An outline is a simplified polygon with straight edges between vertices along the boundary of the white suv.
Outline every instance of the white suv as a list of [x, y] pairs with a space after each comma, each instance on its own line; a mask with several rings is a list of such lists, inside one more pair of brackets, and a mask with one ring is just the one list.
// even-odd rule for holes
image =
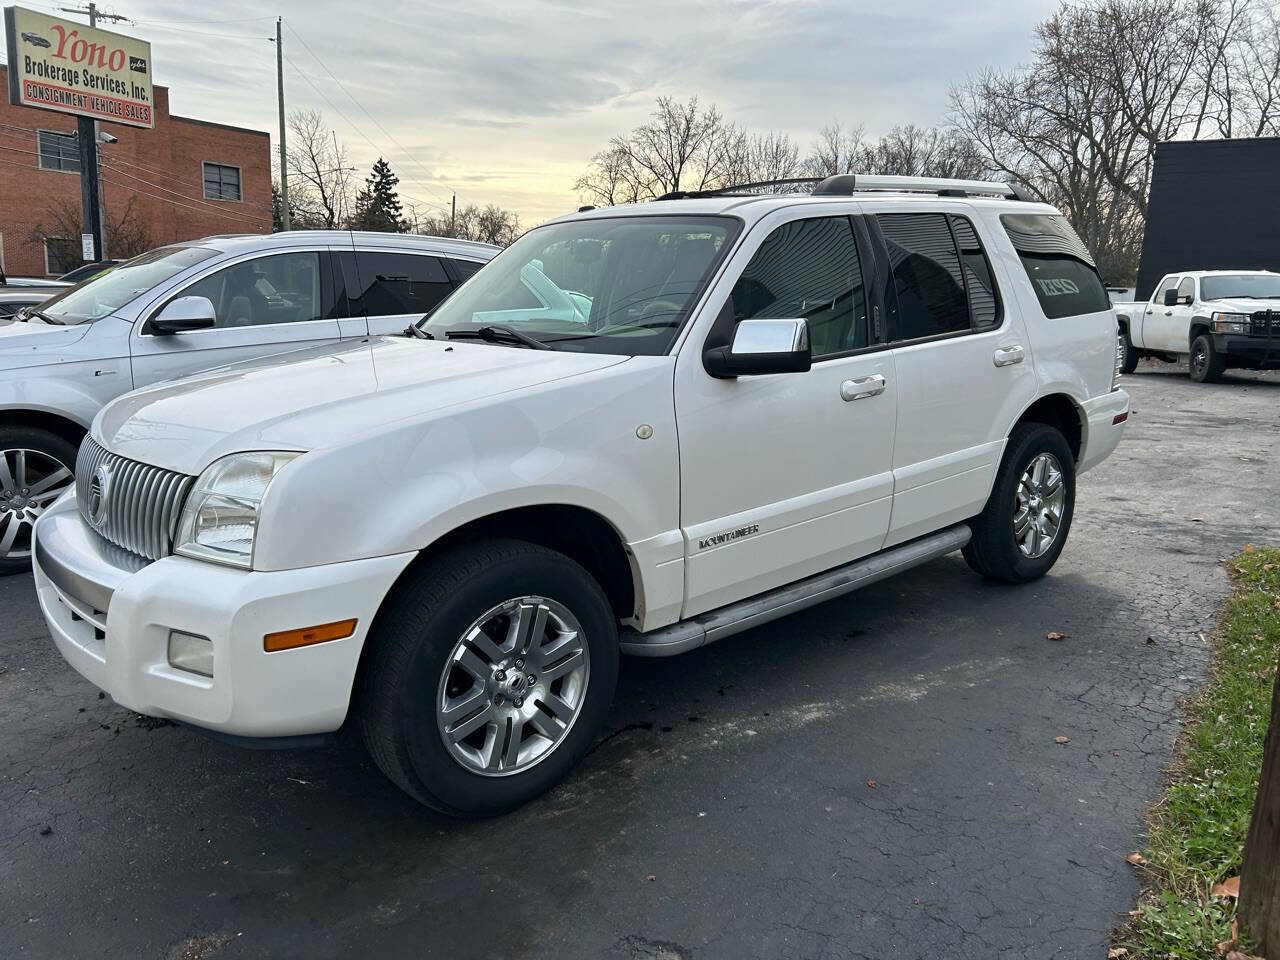
[[35, 574], [39, 600], [58, 648], [75, 668], [124, 706], [238, 738], [311, 739], [353, 721], [381, 769], [415, 798], [452, 814], [502, 811], [549, 788], [587, 752], [607, 714], [622, 653], [663, 657], [704, 645], [960, 548], [981, 574], [1014, 583], [1042, 576], [1061, 554], [1072, 519], [1076, 477], [1115, 449], [1130, 405], [1116, 385], [1116, 319], [1087, 251], [1053, 208], [1019, 200], [1005, 184], [843, 176], [820, 182], [811, 195], [695, 195], [624, 208], [586, 210], [530, 230], [407, 336], [360, 341], [133, 392], [99, 414], [78, 458], [76, 486], [36, 524]]
[[71, 483], [76, 447], [104, 403], [135, 388], [232, 362], [298, 348], [399, 331], [420, 318], [499, 251], [496, 247], [457, 240], [342, 231], [220, 236], [159, 248], [72, 288], [17, 287], [11, 295], [0, 292], [0, 317], [5, 316], [3, 297], [15, 297], [24, 306], [16, 321], [0, 325], [0, 575], [30, 567], [31, 529], [36, 517]]

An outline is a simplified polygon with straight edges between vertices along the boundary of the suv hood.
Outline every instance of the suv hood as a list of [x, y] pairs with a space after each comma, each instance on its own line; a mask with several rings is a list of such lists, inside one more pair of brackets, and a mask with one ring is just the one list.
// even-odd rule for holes
[[109, 450], [128, 458], [195, 476], [220, 456], [243, 450], [306, 450], [338, 445], [353, 437], [364, 437], [397, 421], [422, 417], [450, 407], [597, 370], [625, 361], [628, 357], [540, 350], [462, 342], [448, 343], [382, 337], [338, 346], [322, 346], [212, 370], [188, 379], [156, 385], [121, 397], [102, 409], [93, 431]]
[[70, 326], [50, 324], [34, 318], [28, 321], [13, 320], [0, 325], [0, 371], [60, 362], [66, 359], [80, 359], [62, 355], [60, 351], [71, 346], [84, 338], [89, 328], [89, 323]]

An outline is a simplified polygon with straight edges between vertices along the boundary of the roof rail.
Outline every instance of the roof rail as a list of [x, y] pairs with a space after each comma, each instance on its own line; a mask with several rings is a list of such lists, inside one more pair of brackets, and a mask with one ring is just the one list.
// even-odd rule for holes
[[859, 191], [922, 192], [946, 197], [993, 196], [1034, 203], [1035, 198], [1018, 185], [1005, 182], [926, 177], [867, 175], [850, 173], [825, 177], [797, 177], [738, 184], [713, 189], [690, 191], [676, 190], [657, 197], [658, 201], [738, 195], [763, 187], [813, 184], [812, 196], [850, 196]]
[[961, 197], [973, 195], [986, 195], [1026, 201], [1033, 199], [1018, 186], [1003, 182], [927, 177], [845, 174], [828, 177], [821, 181], [813, 191], [814, 196], [848, 196], [859, 191], [920, 192], [946, 196]]

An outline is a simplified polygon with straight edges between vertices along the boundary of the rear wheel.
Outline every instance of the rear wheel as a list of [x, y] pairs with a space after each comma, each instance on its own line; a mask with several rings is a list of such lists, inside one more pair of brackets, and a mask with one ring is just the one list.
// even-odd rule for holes
[[1123, 354], [1121, 364], [1121, 373], [1126, 374], [1131, 374], [1136, 370], [1140, 357], [1140, 353], [1133, 346], [1127, 329], [1122, 328], [1119, 333]]
[[395, 589], [369, 638], [370, 658], [363, 673], [359, 711], [362, 734], [373, 759], [391, 780], [423, 803], [453, 816], [494, 815], [524, 803], [553, 786], [586, 754], [607, 714], [616, 682], [619, 656], [616, 619], [602, 590], [586, 570], [564, 555], [530, 543], [494, 540], [468, 545], [413, 572]]
[[26, 427], [2, 427], [0, 431], [0, 576], [31, 570], [32, 533], [36, 520], [55, 499], [74, 482], [75, 447], [65, 439], [42, 429]]
[[1189, 359], [1189, 375], [1193, 381], [1203, 383], [1215, 382], [1219, 380], [1226, 368], [1226, 356], [1216, 351], [1212, 337], [1203, 333], [1196, 337], [1192, 344]]
[[1011, 434], [991, 494], [983, 513], [969, 523], [974, 534], [962, 553], [971, 567], [985, 577], [1009, 583], [1022, 583], [1041, 577], [1054, 565], [1065, 544], [1073, 515], [1075, 491], [1075, 464], [1072, 452], [1061, 432], [1046, 424], [1028, 423], [1018, 425]]

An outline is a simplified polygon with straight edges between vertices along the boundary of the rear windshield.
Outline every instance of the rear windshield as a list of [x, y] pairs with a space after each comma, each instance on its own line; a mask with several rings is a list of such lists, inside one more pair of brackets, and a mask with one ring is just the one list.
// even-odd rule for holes
[[1064, 217], [1056, 215], [1028, 214], [1005, 214], [1001, 220], [1026, 271], [1045, 316], [1052, 319], [1111, 310], [1111, 302], [1089, 252]]

